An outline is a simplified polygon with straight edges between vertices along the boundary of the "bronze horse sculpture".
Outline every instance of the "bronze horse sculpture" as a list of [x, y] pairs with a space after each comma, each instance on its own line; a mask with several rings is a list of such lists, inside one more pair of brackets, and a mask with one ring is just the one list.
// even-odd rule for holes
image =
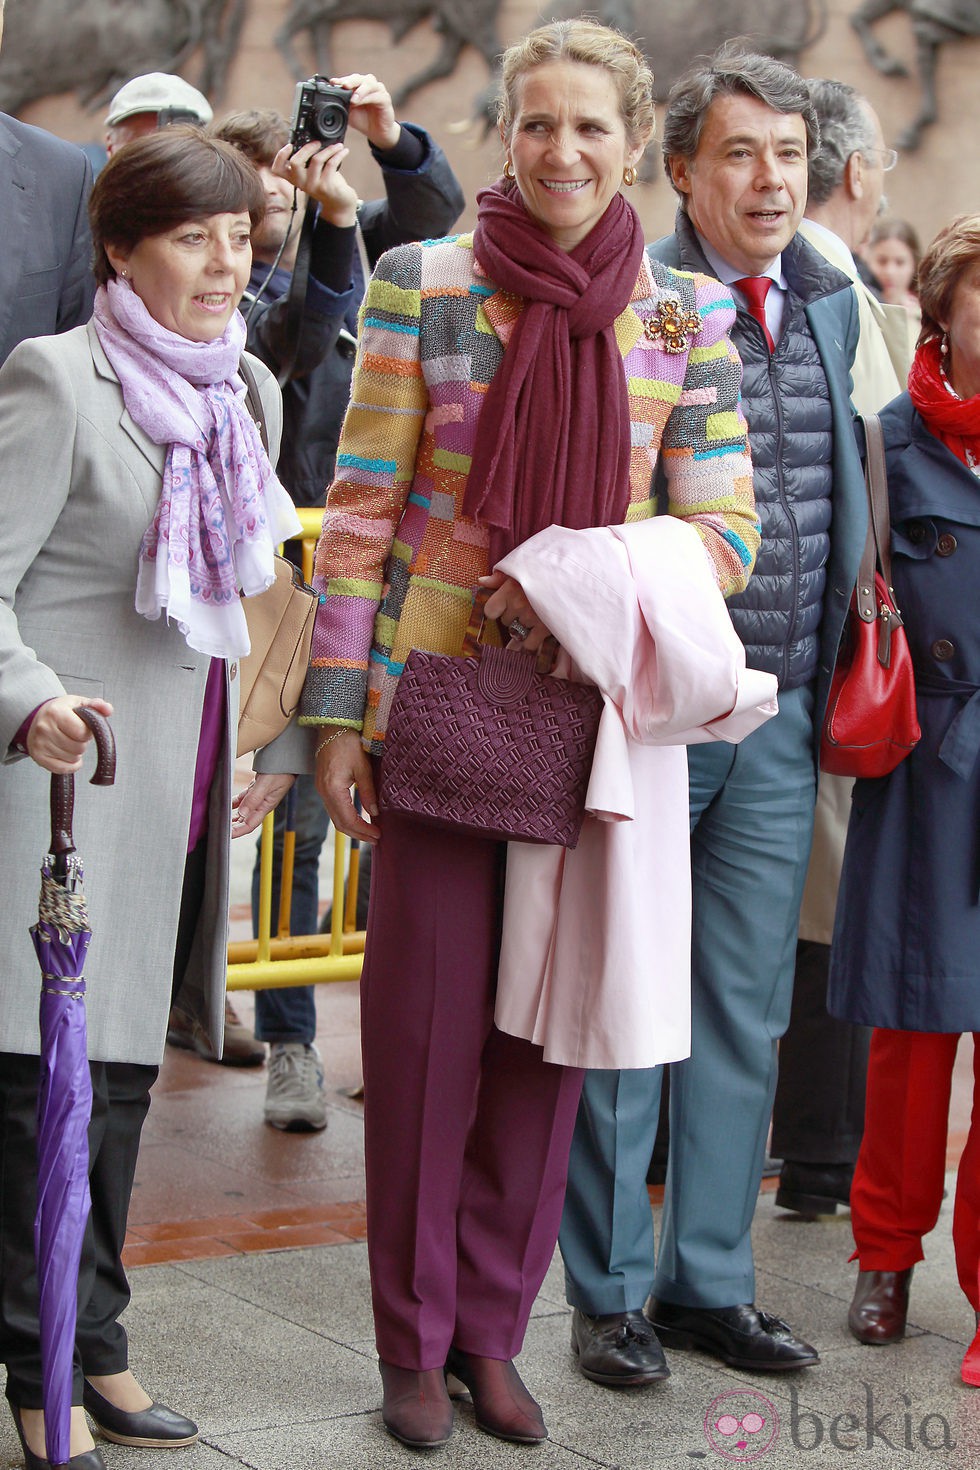
[[936, 121], [938, 114], [936, 73], [939, 51], [944, 44], [980, 34], [980, 0], [865, 0], [850, 17], [850, 22], [860, 39], [869, 62], [881, 75], [897, 77], [909, 75], [902, 62], [882, 48], [871, 29], [875, 22], [894, 12], [904, 12], [910, 17], [916, 48], [916, 63], [921, 93], [920, 111], [896, 139], [896, 147], [911, 151], [919, 148], [924, 130]]
[[118, 0], [9, 0], [4, 7], [4, 42], [0, 60], [0, 110], [13, 114], [37, 98], [75, 89], [85, 106], [105, 102], [122, 83], [139, 74], [153, 70], [177, 72], [195, 55], [200, 57], [200, 70], [195, 82], [206, 95], [220, 96], [230, 62], [238, 47], [247, 0]]
[[[715, 0], [709, 5], [692, 5], [690, 0], [598, 0], [587, 12], [635, 37], [652, 59], [657, 79], [657, 98], [661, 101], [695, 55], [712, 51], [731, 36], [744, 36], [752, 46], [792, 63], [821, 35], [826, 23], [826, 0]], [[397, 108], [422, 87], [452, 74], [464, 47], [474, 46], [493, 73], [503, 47], [496, 26], [501, 0], [290, 0], [287, 15], [275, 38], [278, 47], [297, 79], [307, 76], [311, 68], [330, 76], [332, 28], [344, 20], [380, 20], [387, 23], [395, 42], [401, 41], [415, 25], [427, 19], [440, 39], [440, 48], [432, 63], [406, 80], [393, 96]], [[295, 43], [305, 33], [311, 43], [306, 64], [298, 57]], [[579, 15], [583, 7], [568, 4], [563, 13]], [[486, 98], [477, 103], [480, 116], [486, 113]], [[562, 13], [558, 6], [548, 16]]]

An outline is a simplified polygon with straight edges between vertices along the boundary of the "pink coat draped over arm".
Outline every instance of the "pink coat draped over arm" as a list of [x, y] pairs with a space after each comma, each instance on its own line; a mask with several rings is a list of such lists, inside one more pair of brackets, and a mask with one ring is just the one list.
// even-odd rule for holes
[[498, 566], [521, 583], [533, 607], [557, 638], [570, 673], [600, 687], [604, 701], [581, 841], [575, 849], [509, 843], [496, 1018], [498, 1028], [543, 1046], [545, 1061], [594, 1068], [646, 1067], [686, 1057], [690, 1050], [690, 828], [686, 745], [712, 740], [738, 742], [777, 711], [775, 677], [748, 668], [702, 542], [693, 528], [671, 516], [626, 525], [585, 530], [550, 527], [514, 550]]

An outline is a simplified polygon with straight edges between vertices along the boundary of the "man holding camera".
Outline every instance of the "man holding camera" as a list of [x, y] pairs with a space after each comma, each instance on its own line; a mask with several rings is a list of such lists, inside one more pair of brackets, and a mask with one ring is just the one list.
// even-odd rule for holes
[[[283, 386], [284, 425], [278, 474], [298, 506], [322, 505], [333, 475], [336, 449], [350, 391], [358, 310], [369, 271], [385, 249], [450, 232], [464, 206], [464, 196], [443, 152], [422, 128], [397, 122], [388, 89], [372, 75], [355, 74], [337, 78], [314, 78], [299, 85], [292, 130], [281, 115], [268, 109], [233, 113], [215, 132], [242, 150], [257, 167], [266, 189], [268, 208], [263, 224], [253, 235], [253, 271], [241, 308], [248, 322], [247, 347], [278, 375]], [[290, 1131], [316, 1131], [327, 1125], [322, 1063], [316, 1047], [315, 990], [313, 986], [259, 991], [256, 995], [256, 1036], [271, 1045], [264, 1117], [271, 1126]], [[329, 822], [311, 777], [300, 777], [295, 786], [295, 850], [290, 932], [305, 935], [317, 931], [319, 856]], [[340, 169], [350, 150], [345, 141], [344, 112], [348, 130], [363, 133], [380, 168], [385, 197], [362, 203]], [[306, 199], [317, 211], [309, 248], [309, 276], [299, 311], [289, 299]], [[277, 815], [272, 906], [277, 913], [284, 813]], [[257, 913], [258, 863], [253, 882], [253, 922]]]
[[[298, 92], [299, 136], [312, 135], [296, 149], [286, 119], [270, 109], [233, 113], [215, 132], [239, 148], [256, 164], [266, 189], [268, 208], [264, 223], [253, 237], [253, 272], [241, 309], [248, 319], [248, 347], [279, 375], [294, 355], [284, 390], [284, 432], [279, 474], [298, 505], [321, 505], [333, 474], [335, 450], [349, 394], [354, 353], [357, 312], [365, 286], [365, 273], [388, 247], [449, 233], [464, 206], [463, 194], [443, 152], [421, 128], [397, 122], [388, 90], [374, 76], [356, 74], [329, 80], [332, 88], [349, 93], [347, 131], [363, 133], [380, 168], [385, 197], [361, 203], [340, 169], [350, 150], [337, 126], [338, 106], [315, 95], [313, 104], [299, 105], [299, 96], [321, 78], [299, 84]], [[308, 198], [318, 207], [310, 255], [310, 273], [297, 340], [291, 340], [287, 296], [299, 246], [302, 206]], [[313, 130], [320, 123], [328, 135]]]

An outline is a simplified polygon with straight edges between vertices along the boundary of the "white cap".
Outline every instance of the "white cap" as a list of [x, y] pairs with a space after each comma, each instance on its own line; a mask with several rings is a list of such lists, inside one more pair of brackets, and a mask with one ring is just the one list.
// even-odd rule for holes
[[192, 114], [200, 125], [205, 126], [212, 121], [213, 111], [204, 95], [178, 75], [155, 72], [135, 77], [120, 88], [112, 99], [105, 122], [107, 127], [116, 125], [129, 117], [142, 113], [157, 113], [168, 108]]

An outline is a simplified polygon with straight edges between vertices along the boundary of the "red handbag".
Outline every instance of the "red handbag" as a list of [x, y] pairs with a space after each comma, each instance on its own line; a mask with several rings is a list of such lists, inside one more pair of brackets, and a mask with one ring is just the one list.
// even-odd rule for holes
[[865, 415], [866, 440], [865, 475], [869, 501], [869, 528], [858, 579], [833, 675], [821, 736], [820, 768], [829, 774], [856, 777], [882, 777], [895, 769], [920, 739], [913, 665], [902, 618], [895, 603], [891, 576], [890, 525], [883, 437], [878, 416]]

